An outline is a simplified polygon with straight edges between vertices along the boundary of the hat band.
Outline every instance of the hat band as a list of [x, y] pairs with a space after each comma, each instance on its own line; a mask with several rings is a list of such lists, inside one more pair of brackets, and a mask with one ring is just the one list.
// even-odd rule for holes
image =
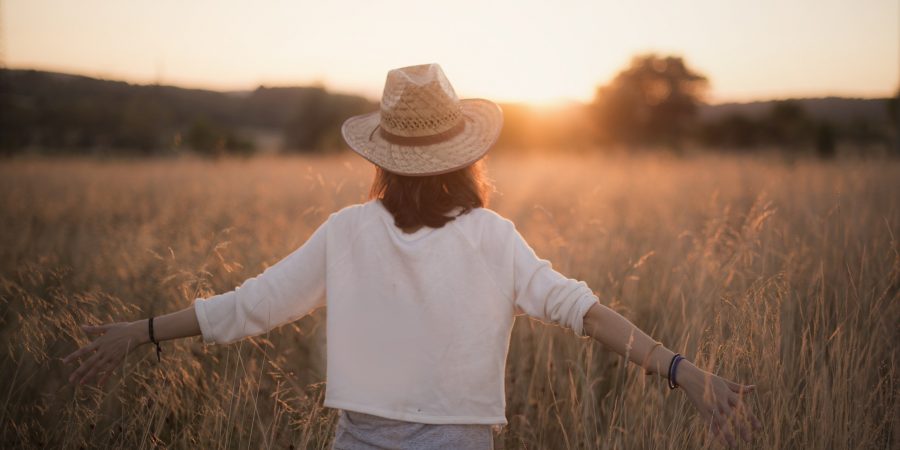
[[465, 119], [457, 121], [459, 122], [449, 129], [436, 134], [423, 136], [401, 136], [389, 132], [379, 125], [378, 130], [379, 134], [384, 140], [393, 144], [405, 146], [419, 146], [430, 145], [445, 142], [458, 135], [465, 129]]

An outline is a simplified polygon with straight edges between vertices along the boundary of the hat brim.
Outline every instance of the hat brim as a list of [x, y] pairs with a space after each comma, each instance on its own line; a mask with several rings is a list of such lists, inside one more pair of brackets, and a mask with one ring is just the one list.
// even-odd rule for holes
[[472, 164], [482, 158], [498, 138], [503, 124], [503, 115], [500, 106], [490, 100], [474, 98], [459, 100], [465, 126], [462, 132], [442, 142], [418, 146], [399, 145], [386, 141], [376, 130], [380, 123], [380, 111], [348, 118], [342, 125], [342, 136], [351, 149], [377, 166], [396, 174], [414, 176], [436, 175], [457, 170]]

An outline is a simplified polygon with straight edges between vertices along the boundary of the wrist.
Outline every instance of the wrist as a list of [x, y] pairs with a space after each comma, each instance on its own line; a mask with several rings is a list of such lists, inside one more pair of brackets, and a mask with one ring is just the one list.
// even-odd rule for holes
[[148, 319], [141, 319], [128, 324], [129, 331], [132, 336], [132, 341], [140, 345], [148, 344], [150, 341], [148, 325]]
[[685, 390], [693, 391], [697, 388], [701, 388], [705, 382], [706, 378], [706, 372], [696, 366], [691, 362], [687, 360], [683, 360], [677, 367], [676, 376], [677, 385], [681, 387]]

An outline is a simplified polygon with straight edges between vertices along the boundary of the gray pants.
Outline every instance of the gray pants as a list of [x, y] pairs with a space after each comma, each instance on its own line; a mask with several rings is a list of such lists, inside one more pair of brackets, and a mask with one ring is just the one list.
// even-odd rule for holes
[[400, 421], [358, 412], [341, 410], [338, 421], [332, 449], [337, 450], [404, 449], [460, 449], [493, 450], [493, 431], [491, 425], [471, 424], [428, 424]]

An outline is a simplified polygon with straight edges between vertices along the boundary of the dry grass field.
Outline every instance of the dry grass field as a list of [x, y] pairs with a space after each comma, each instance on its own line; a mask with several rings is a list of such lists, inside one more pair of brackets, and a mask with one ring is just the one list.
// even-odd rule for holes
[[[58, 360], [87, 340], [77, 328], [78, 323], [132, 320], [185, 307], [195, 298], [229, 290], [298, 247], [333, 210], [363, 200], [373, 170], [360, 158], [261, 158], [245, 160], [8, 160], [0, 163], [0, 420], [0, 447], [133, 448], [328, 448], [337, 414], [321, 407], [324, 384], [324, 310], [265, 335], [227, 346], [205, 346], [197, 339], [164, 343], [161, 365], [150, 347], [141, 348], [102, 389], [67, 385], [70, 369]], [[585, 280], [600, 298], [671, 348], [726, 377], [760, 386], [751, 401], [765, 428], [746, 449], [900, 448], [900, 160], [792, 161], [743, 157], [613, 157], [510, 160], [499, 156], [487, 162], [497, 188], [491, 207], [514, 221], [535, 250], [565, 275]], [[667, 389], [663, 379], [646, 375], [597, 343], [575, 337], [569, 330], [519, 317], [515, 325], [507, 367], [507, 425], [496, 438], [496, 448], [686, 449], [712, 446], [684, 393]]]

